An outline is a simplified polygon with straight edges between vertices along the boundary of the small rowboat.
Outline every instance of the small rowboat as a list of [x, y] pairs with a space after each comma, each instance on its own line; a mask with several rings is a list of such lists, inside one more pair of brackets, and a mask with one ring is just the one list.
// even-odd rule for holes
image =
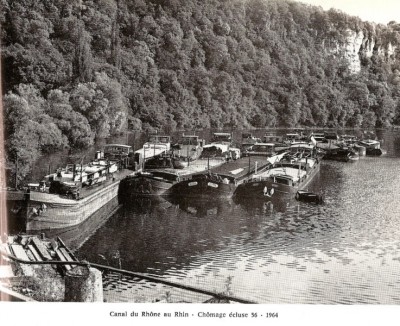
[[324, 199], [322, 195], [320, 193], [319, 195], [308, 191], [306, 190], [298, 190], [295, 196], [296, 200], [305, 202], [309, 202], [318, 204], [322, 204], [324, 201]]

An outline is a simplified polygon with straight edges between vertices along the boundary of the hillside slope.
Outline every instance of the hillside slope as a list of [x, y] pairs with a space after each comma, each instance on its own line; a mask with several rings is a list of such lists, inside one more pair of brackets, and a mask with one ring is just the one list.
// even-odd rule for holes
[[62, 0], [1, 0], [3, 83], [6, 126], [7, 148], [11, 159], [18, 155], [22, 162], [28, 164], [42, 151], [49, 151], [65, 146], [80, 147], [91, 146], [95, 137], [106, 137], [130, 129], [151, 129], [199, 128], [299, 126], [356, 127], [385, 127], [400, 123], [400, 83], [399, 60], [400, 24], [393, 22], [385, 26], [368, 23], [335, 10], [324, 11], [320, 8], [294, 2], [278, 0], [72, 0], [67, 2]]

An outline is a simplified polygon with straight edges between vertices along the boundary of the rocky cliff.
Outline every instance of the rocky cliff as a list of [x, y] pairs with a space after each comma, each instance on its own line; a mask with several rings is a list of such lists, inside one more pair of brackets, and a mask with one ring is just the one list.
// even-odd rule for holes
[[344, 48], [344, 53], [349, 62], [349, 68], [354, 73], [358, 73], [361, 71], [363, 59], [371, 59], [375, 55], [381, 58], [386, 62], [393, 65], [397, 61], [396, 52], [398, 48], [398, 44], [394, 45], [390, 40], [383, 40], [376, 35], [370, 35], [362, 31], [356, 31], [348, 29], [348, 35], [346, 39], [346, 45]]

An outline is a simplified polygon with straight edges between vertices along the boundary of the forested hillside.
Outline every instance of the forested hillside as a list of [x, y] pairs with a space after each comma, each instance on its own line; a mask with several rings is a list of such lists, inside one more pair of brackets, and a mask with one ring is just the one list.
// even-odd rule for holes
[[[400, 81], [399, 62], [400, 25], [394, 22], [385, 26], [368, 23], [334, 10], [324, 11], [320, 8], [283, 0], [76, 0], [1, 0], [3, 96], [8, 156], [12, 161], [17, 154], [26, 170], [42, 151], [52, 151], [66, 146], [89, 147], [96, 137], [105, 137], [131, 129], [156, 129], [167, 131], [174, 129], [241, 127], [313, 126], [340, 127], [385, 127], [400, 123]], [[360, 49], [348, 47], [355, 35], [362, 40]], [[359, 60], [360, 70], [353, 71], [350, 60]]]

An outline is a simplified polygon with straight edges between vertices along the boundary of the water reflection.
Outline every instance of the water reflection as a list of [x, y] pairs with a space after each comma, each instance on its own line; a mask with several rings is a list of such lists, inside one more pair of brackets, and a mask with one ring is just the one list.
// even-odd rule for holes
[[223, 216], [233, 209], [233, 201], [230, 199], [226, 199], [222, 200], [218, 198], [208, 200], [199, 198], [184, 197], [173, 196], [164, 198], [174, 205], [179, 209], [187, 213], [197, 217], [219, 216]]
[[287, 211], [292, 209], [300, 203], [292, 197], [284, 196], [280, 197], [276, 196], [271, 198], [258, 198], [250, 199], [252, 198], [234, 197], [233, 200], [234, 202], [242, 207], [250, 214], [254, 214], [256, 215], [261, 213], [264, 214], [273, 214], [274, 212], [278, 212], [283, 213]]
[[102, 208], [81, 224], [69, 227], [57, 229], [47, 229], [35, 231], [30, 231], [30, 233], [37, 234], [45, 233], [46, 237], [51, 238], [60, 237], [63, 241], [70, 249], [75, 251], [81, 247], [85, 242], [88, 239], [109, 219], [110, 215], [118, 206], [118, 201], [116, 197], [114, 200], [112, 200]]
[[[178, 198], [149, 198], [133, 202], [113, 215], [79, 250], [79, 256], [90, 261], [104, 263], [105, 258], [113, 267], [118, 265], [116, 252], [120, 255], [122, 267], [126, 269], [153, 274], [170, 280], [195, 285], [209, 290], [224, 291], [227, 280], [231, 280], [230, 287], [234, 295], [264, 303], [281, 303], [400, 304], [400, 261], [398, 253], [400, 249], [400, 176], [398, 168], [400, 152], [391, 134], [390, 145], [385, 142], [385, 147], [390, 149], [390, 155], [377, 158], [366, 157], [353, 164], [323, 161], [319, 177], [315, 179], [309, 190], [316, 192], [323, 190], [326, 202], [322, 205], [299, 202], [293, 199], [252, 200], [237, 198], [230, 200], [202, 200]], [[117, 301], [123, 300], [130, 301], [152, 289], [163, 291], [156, 286], [125, 279], [121, 282], [111, 275], [107, 280], [107, 293]], [[176, 298], [181, 294], [171, 292]]]

